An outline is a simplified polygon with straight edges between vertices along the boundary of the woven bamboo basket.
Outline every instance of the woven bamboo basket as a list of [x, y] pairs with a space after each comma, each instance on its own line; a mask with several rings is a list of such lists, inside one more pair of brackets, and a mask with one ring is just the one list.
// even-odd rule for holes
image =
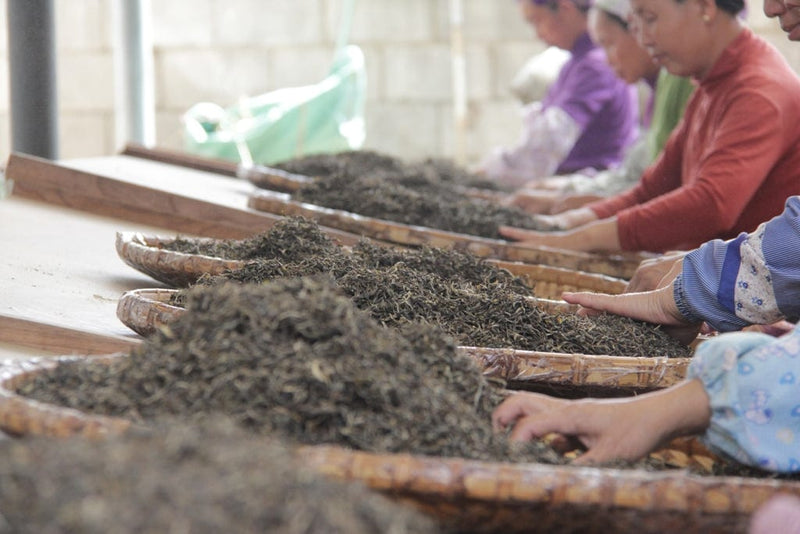
[[314, 220], [321, 225], [391, 243], [409, 246], [426, 245], [468, 251], [480, 257], [535, 264], [539, 264], [607, 275], [619, 278], [630, 279], [641, 261], [649, 256], [637, 253], [603, 254], [587, 253], [547, 247], [529, 248], [498, 239], [492, 239], [377, 219], [347, 212], [294, 201], [286, 194], [262, 190], [252, 193], [248, 201], [249, 207], [278, 215], [301, 216]]
[[[448, 527], [464, 532], [585, 532], [654, 533], [681, 531], [687, 533], [721, 533], [746, 532], [749, 515], [773, 495], [780, 493], [800, 495], [800, 483], [767, 479], [689, 475], [683, 470], [646, 471], [642, 470], [486, 462], [461, 459], [359, 452], [334, 446], [302, 446], [295, 451], [302, 463], [329, 477], [360, 482], [395, 499], [417, 507], [436, 518]], [[35, 435], [57, 437], [80, 435], [95, 439], [123, 433], [135, 427], [132, 422], [118, 418], [98, 416], [58, 406], [39, 403], [14, 393], [20, 384], [53, 368], [60, 359], [10, 361], [0, 368], [0, 429], [16, 436]], [[690, 450], [694, 439], [671, 443], [666, 450]], [[124, 356], [118, 354], [100, 358], [107, 362]]]
[[508, 271], [512, 274], [521, 278], [530, 287], [534, 289], [534, 294], [541, 299], [560, 300], [562, 292], [587, 291], [611, 294], [620, 294], [627, 288], [627, 281], [606, 275], [584, 272], [566, 268], [498, 260], [486, 260], [497, 267]]
[[[474, 358], [486, 376], [504, 379], [515, 389], [558, 392], [566, 396], [617, 396], [663, 388], [674, 384], [685, 378], [690, 358], [642, 357], [628, 357], [540, 352], [497, 348], [459, 347], [460, 351]], [[118, 302], [117, 315], [122, 323], [143, 336], [149, 336], [162, 326], [167, 325], [184, 313], [184, 309], [169, 304], [169, 300], [178, 290], [152, 289], [127, 291]]]
[[[137, 233], [117, 233], [116, 248], [119, 256], [125, 263], [163, 283], [176, 287], [185, 287], [194, 283], [204, 274], [219, 274], [225, 271], [240, 268], [247, 262], [214, 257], [170, 251], [162, 247], [173, 240], [155, 236], [148, 236]], [[488, 259], [486, 261], [519, 277], [530, 287], [534, 289], [537, 299], [558, 301], [563, 291], [589, 291], [614, 294], [622, 293], [626, 286], [626, 281], [605, 275], [583, 272], [564, 268]], [[558, 311], [569, 311], [577, 308], [566, 305], [560, 307], [552, 303], [543, 301], [542, 305]], [[211, 241], [204, 238], [200, 241]]]
[[116, 312], [117, 316], [122, 323], [135, 332], [146, 337], [152, 334], [161, 327], [169, 324], [174, 321], [184, 313], [184, 308], [169, 304], [170, 299], [176, 294], [178, 290], [168, 289], [141, 289], [129, 291], [123, 294], [118, 302]]
[[187, 254], [163, 249], [163, 244], [174, 240], [174, 238], [162, 238], [155, 236], [146, 236], [139, 233], [118, 232], [116, 236], [116, 249], [119, 256], [125, 263], [137, 270], [149, 276], [172, 287], [185, 287], [196, 282], [201, 275], [206, 274], [214, 275], [220, 274], [226, 270], [241, 268], [245, 262], [195, 254]]

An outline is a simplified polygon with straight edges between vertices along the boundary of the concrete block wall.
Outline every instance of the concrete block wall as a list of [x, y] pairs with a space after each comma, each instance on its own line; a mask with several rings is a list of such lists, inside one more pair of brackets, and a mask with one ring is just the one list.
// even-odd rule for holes
[[[156, 105], [157, 145], [178, 150], [182, 147], [181, 115], [196, 102], [211, 101], [227, 107], [243, 96], [259, 94], [275, 89], [316, 83], [327, 73], [341, 23], [342, 0], [152, 0]], [[449, 0], [357, 0], [349, 42], [360, 45], [366, 56], [368, 80], [366, 147], [403, 157], [454, 156], [457, 138], [453, 120]], [[62, 159], [114, 154], [120, 148], [114, 138], [114, 105], [112, 0], [56, 0], [60, 151]], [[469, 162], [475, 162], [493, 146], [516, 141], [520, 131], [519, 104], [509, 91], [510, 80], [527, 59], [545, 48], [520, 18], [513, 0], [463, 0], [469, 110], [464, 149]], [[5, 162], [10, 151], [6, 0], [0, 0], [0, 166]], [[750, 25], [776, 44], [795, 68], [800, 71], [800, 44], [789, 43], [775, 22], [762, 16], [758, 0], [750, 9]]]

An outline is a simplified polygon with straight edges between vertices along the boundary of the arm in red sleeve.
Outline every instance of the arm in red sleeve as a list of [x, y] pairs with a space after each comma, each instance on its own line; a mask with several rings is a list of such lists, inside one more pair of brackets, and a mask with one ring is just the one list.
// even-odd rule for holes
[[785, 139], [788, 135], [778, 109], [773, 102], [754, 91], [742, 91], [725, 106], [725, 112], [715, 120], [694, 127], [686, 139], [683, 185], [672, 191], [618, 213], [620, 243], [624, 250], [638, 250], [661, 251], [679, 248], [693, 248], [706, 241], [719, 237], [732, 230], [750, 201], [769, 177], [771, 171], [786, 150]]
[[603, 200], [591, 203], [587, 206], [594, 211], [599, 219], [608, 218], [626, 209], [637, 206], [681, 186], [681, 164], [683, 153], [682, 141], [685, 137], [684, 127], [682, 123], [672, 134], [659, 158], [644, 172], [638, 184], [628, 190]]

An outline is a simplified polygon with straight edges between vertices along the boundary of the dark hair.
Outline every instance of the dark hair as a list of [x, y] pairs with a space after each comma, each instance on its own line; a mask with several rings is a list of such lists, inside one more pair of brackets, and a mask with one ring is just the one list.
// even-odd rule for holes
[[718, 8], [731, 14], [736, 15], [745, 9], [745, 0], [715, 0], [715, 4], [716, 4]]
[[596, 8], [600, 11], [609, 19], [614, 22], [621, 26], [621, 27], [627, 31], [629, 28], [628, 22], [616, 14], [601, 8]]
[[[737, 15], [745, 9], [745, 0], [715, 0], [716, 6], [723, 11], [733, 15]], [[676, 0], [680, 3], [682, 3], [686, 0]]]
[[[547, 7], [554, 11], [558, 10], [558, 0], [530, 0], [535, 5]], [[591, 6], [591, 0], [571, 0], [578, 10], [584, 13], [588, 12]]]

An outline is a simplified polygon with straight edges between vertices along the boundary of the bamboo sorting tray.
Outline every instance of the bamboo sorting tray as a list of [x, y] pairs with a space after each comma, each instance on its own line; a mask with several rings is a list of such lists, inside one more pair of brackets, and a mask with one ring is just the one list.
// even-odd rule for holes
[[[116, 249], [119, 256], [125, 263], [157, 280], [173, 287], [185, 287], [194, 283], [204, 274], [214, 275], [240, 268], [247, 262], [216, 257], [170, 251], [162, 247], [176, 239], [153, 236], [149, 236], [131, 232], [119, 232], [116, 237]], [[519, 277], [529, 286], [533, 288], [538, 299], [559, 300], [563, 291], [589, 291], [616, 294], [623, 292], [626, 286], [626, 281], [604, 275], [577, 271], [564, 268], [488, 259], [486, 261]], [[202, 241], [212, 241], [205, 239], [198, 239]], [[550, 304], [555, 310], [557, 306]], [[565, 310], [571, 309], [566, 305]]]
[[[514, 389], [562, 389], [575, 396], [612, 396], [652, 390], [670, 386], [685, 378], [690, 358], [642, 357], [629, 357], [541, 352], [496, 348], [458, 347], [461, 351], [475, 359], [485, 375], [506, 380]], [[178, 291], [165, 289], [143, 289], [126, 292], [118, 302], [117, 315], [122, 323], [143, 336], [149, 336], [162, 326], [174, 321], [184, 313], [184, 309], [169, 304], [169, 300]]]
[[487, 238], [388, 221], [347, 212], [294, 201], [287, 194], [261, 190], [250, 194], [248, 206], [257, 210], [283, 216], [303, 216], [316, 221], [321, 225], [383, 241], [408, 246], [426, 245], [468, 251], [479, 257], [546, 265], [602, 274], [630, 280], [641, 260], [649, 256], [632, 253], [606, 254], [587, 253], [547, 247], [530, 248], [502, 240]]
[[800, 483], [735, 477], [706, 477], [689, 475], [683, 472], [633, 470], [483, 462], [458, 459], [363, 453], [332, 447], [316, 446], [301, 449], [299, 453], [305, 464], [338, 479], [359, 481], [399, 499], [408, 501], [457, 529], [469, 531], [515, 533], [521, 532], [650, 533], [678, 532], [703, 534], [747, 532], [749, 516], [770, 497], [779, 493], [800, 494]]
[[590, 389], [635, 390], [641, 391], [668, 387], [685, 379], [691, 358], [641, 357], [629, 357], [602, 355], [572, 354], [478, 347], [459, 347], [460, 351], [476, 360], [486, 376], [500, 378], [507, 381], [515, 389], [522, 389], [538, 383], [584, 387]]
[[[656, 533], [679, 530], [688, 533], [745, 532], [750, 513], [776, 493], [800, 494], [800, 483], [767, 479], [689, 475], [684, 471], [660, 471], [488, 462], [398, 454], [364, 453], [333, 446], [301, 446], [295, 451], [302, 463], [329, 477], [360, 482], [395, 499], [414, 505], [455, 530], [475, 532], [550, 532], [554, 531]], [[0, 429], [16, 436], [34, 435], [60, 437], [79, 435], [95, 439], [123, 433], [135, 427], [132, 422], [119, 418], [98, 416], [58, 406], [40, 403], [13, 393], [22, 383], [53, 368], [60, 359], [12, 361], [0, 367]], [[125, 355], [118, 354], [101, 357], [100, 361], [110, 362]], [[694, 440], [683, 440], [675, 445], [680, 449]]]
[[[126, 264], [158, 281], [173, 287], [185, 287], [194, 283], [204, 274], [214, 275], [222, 273], [227, 270], [241, 268], [246, 262], [196, 254], [187, 254], [162, 248], [165, 243], [175, 241], [175, 238], [163, 238], [156, 236], [146, 236], [139, 233], [129, 232], [117, 232], [115, 243], [117, 254]], [[201, 239], [211, 241], [212, 239]]]

